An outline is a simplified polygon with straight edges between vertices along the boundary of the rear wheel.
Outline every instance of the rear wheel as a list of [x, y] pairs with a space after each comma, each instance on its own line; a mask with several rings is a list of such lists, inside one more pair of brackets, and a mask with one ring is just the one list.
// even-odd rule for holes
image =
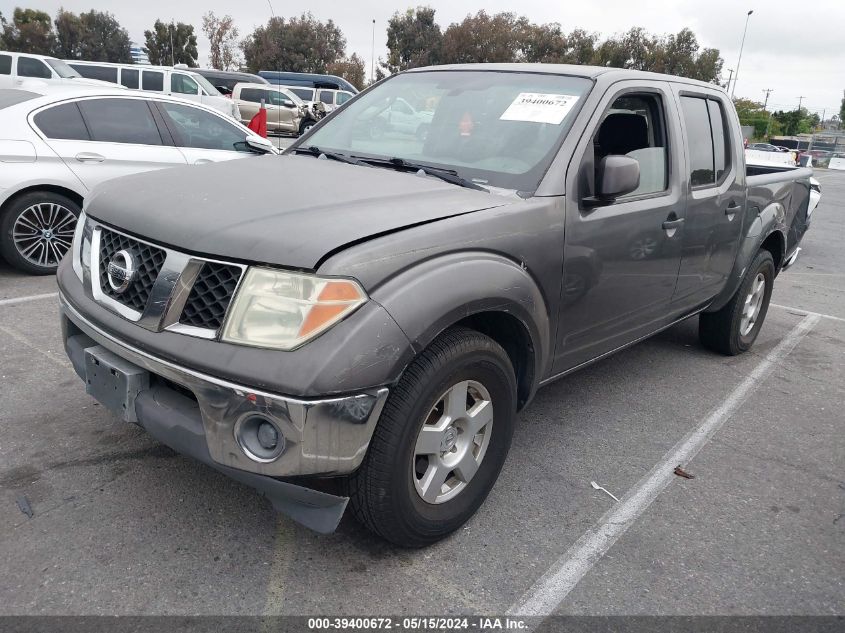
[[510, 447], [516, 408], [516, 383], [512, 366], [505, 351], [489, 337], [466, 328], [454, 328], [444, 333], [409, 366], [386, 403], [363, 464], [347, 481], [354, 514], [364, 525], [387, 540], [404, 547], [420, 547], [433, 543], [457, 529], [475, 513], [495, 483]]
[[742, 283], [730, 302], [717, 312], [701, 314], [699, 318], [699, 332], [700, 340], [706, 347], [727, 355], [737, 355], [750, 349], [757, 337], [764, 321], [769, 306], [775, 273], [774, 261], [769, 251], [761, 250], [748, 269]]
[[11, 265], [27, 273], [43, 275], [55, 273], [60, 261], [70, 249], [78, 217], [81, 211], [78, 205], [71, 199], [63, 195], [44, 191], [34, 191], [26, 194], [12, 201], [5, 210], [0, 221], [0, 251]]

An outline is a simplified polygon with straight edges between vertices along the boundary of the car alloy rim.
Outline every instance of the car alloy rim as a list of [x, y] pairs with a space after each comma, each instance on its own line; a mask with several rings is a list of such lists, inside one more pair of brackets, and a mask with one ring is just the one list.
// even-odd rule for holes
[[46, 202], [32, 205], [20, 213], [13, 226], [13, 241], [18, 252], [27, 262], [43, 267], [53, 267], [58, 265], [62, 258], [70, 249], [75, 229], [77, 218], [73, 212], [61, 204]]
[[432, 504], [439, 504], [453, 499], [463, 490], [476, 474], [486, 453], [492, 432], [493, 414], [492, 400], [486, 388], [476, 380], [461, 381], [449, 388], [438, 400], [427, 415], [418, 435], [414, 449], [414, 457], [411, 467], [411, 473], [417, 493], [425, 501]]
[[751, 332], [758, 320], [761, 310], [765, 293], [765, 277], [762, 273], [758, 273], [752, 285], [751, 290], [746, 298], [743, 306], [742, 315], [740, 326], [740, 334], [745, 337]]

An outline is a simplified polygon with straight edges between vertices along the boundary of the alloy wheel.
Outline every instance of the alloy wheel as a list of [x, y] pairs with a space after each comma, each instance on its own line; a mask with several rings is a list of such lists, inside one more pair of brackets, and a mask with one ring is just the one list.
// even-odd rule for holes
[[457, 383], [448, 389], [431, 409], [419, 432], [415, 446], [411, 472], [417, 493], [426, 503], [439, 504], [451, 500], [465, 488], [477, 472], [487, 450], [492, 432], [493, 414], [493, 405], [489, 392], [480, 382], [469, 380]]
[[765, 294], [766, 281], [764, 273], [758, 273], [744, 302], [742, 311], [742, 315], [740, 325], [740, 332], [741, 336], [747, 336], [753, 329], [759, 317]]
[[45, 202], [31, 205], [20, 213], [14, 223], [12, 233], [13, 241], [18, 252], [26, 261], [45, 268], [57, 266], [63, 257], [70, 249], [76, 225], [77, 217], [69, 208], [57, 203]]

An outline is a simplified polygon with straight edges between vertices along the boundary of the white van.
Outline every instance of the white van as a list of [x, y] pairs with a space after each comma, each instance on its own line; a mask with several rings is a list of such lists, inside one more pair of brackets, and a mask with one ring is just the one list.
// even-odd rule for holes
[[0, 89], [26, 88], [26, 83], [39, 83], [49, 85], [91, 85], [103, 87], [108, 85], [106, 82], [84, 78], [64, 61], [48, 56], [4, 51], [0, 51]]
[[240, 115], [236, 105], [232, 100], [224, 97], [207, 79], [187, 68], [142, 65], [66, 60], [67, 65], [85, 78], [120, 85], [133, 90], [141, 90], [189, 99], [213, 108], [240, 121]]

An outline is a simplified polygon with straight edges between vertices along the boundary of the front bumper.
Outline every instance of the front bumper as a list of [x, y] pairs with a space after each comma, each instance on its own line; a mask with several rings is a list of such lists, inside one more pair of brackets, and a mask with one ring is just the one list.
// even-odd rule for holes
[[[348, 396], [314, 400], [298, 399], [260, 391], [200, 373], [154, 356], [116, 338], [85, 318], [59, 294], [62, 328], [66, 351], [79, 377], [86, 379], [85, 350], [98, 346], [150, 373], [150, 385], [135, 397], [135, 415], [140, 425], [156, 438], [176, 450], [211, 466], [265, 494], [277, 509], [317, 531], [325, 532], [334, 530], [348, 500], [273, 478], [308, 475], [337, 475], [351, 472], [360, 466], [388, 393], [386, 387]], [[242, 450], [233, 431], [238, 421], [257, 414], [272, 420], [285, 436], [285, 450], [276, 460], [266, 463], [255, 461]]]

